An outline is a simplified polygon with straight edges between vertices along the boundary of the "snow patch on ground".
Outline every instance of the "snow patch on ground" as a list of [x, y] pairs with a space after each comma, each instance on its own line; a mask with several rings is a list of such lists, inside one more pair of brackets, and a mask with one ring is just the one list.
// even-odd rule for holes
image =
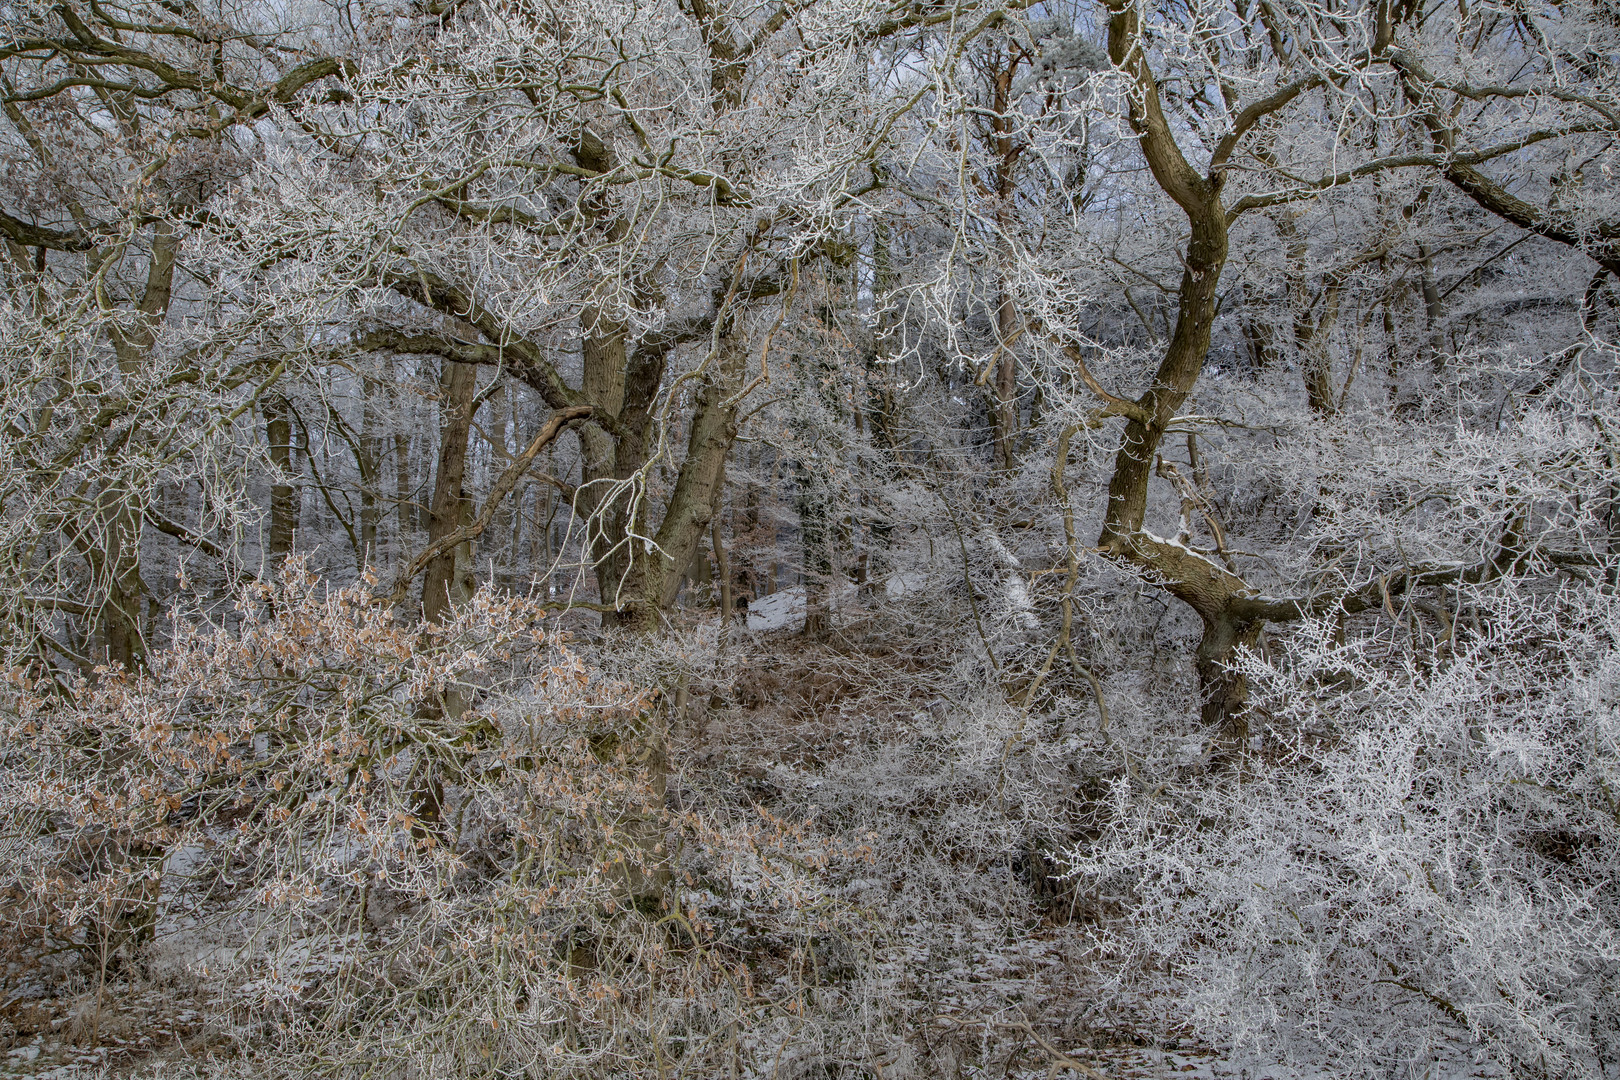
[[929, 588], [930, 576], [926, 570], [910, 570], [906, 571], [897, 571], [889, 575], [885, 581], [885, 596], [891, 600], [898, 599], [907, 595], [923, 593]]
[[754, 631], [769, 631], [801, 628], [805, 620], [806, 594], [803, 586], [795, 586], [750, 602], [747, 615], [747, 627]]
[[[750, 602], [747, 615], [748, 630], [763, 632], [782, 630], [801, 630], [806, 620], [806, 588], [802, 585], [796, 585]], [[829, 608], [834, 611], [846, 610], [855, 603], [857, 595], [856, 585], [846, 582], [830, 591]]]

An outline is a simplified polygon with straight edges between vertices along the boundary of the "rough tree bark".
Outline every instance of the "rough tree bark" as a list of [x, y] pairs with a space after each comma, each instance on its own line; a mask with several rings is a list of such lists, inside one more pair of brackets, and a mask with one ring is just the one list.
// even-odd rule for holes
[[1136, 5], [1120, 0], [1108, 0], [1108, 49], [1111, 61], [1136, 83], [1128, 97], [1130, 122], [1155, 180], [1185, 213], [1189, 227], [1175, 321], [1166, 350], [1147, 390], [1133, 402], [1110, 395], [1106, 412], [1127, 418], [1110, 483], [1104, 525], [1097, 545], [1106, 556], [1146, 573], [1198, 614], [1204, 626], [1196, 657], [1203, 721], [1219, 729], [1230, 746], [1246, 741], [1245, 682], [1229, 665], [1236, 649], [1255, 642], [1264, 622], [1244, 613], [1235, 601], [1253, 594], [1242, 578], [1182, 542], [1163, 539], [1144, 529], [1148, 489], [1165, 432], [1196, 384], [1209, 348], [1219, 280], [1228, 255], [1228, 216], [1221, 197], [1226, 163], [1241, 136], [1267, 114], [1283, 107], [1308, 84], [1298, 82], [1238, 113], [1236, 129], [1217, 146], [1208, 174], [1198, 172], [1183, 156], [1162, 108], [1158, 85], [1143, 53], [1141, 19]]
[[[477, 373], [474, 366], [446, 361], [440, 380], [440, 445], [429, 524], [429, 545], [443, 540], [460, 528], [471, 507], [464, 490], [465, 472]], [[432, 558], [426, 567], [421, 596], [423, 620], [440, 623], [447, 610], [472, 594], [470, 540], [455, 545]]]

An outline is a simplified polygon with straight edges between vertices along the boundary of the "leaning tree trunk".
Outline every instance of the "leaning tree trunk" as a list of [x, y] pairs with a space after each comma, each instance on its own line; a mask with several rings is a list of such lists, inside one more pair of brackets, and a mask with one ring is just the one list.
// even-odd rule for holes
[[[1146, 573], [1197, 612], [1205, 627], [1196, 657], [1202, 718], [1219, 731], [1228, 748], [1246, 742], [1245, 683], [1232, 664], [1238, 650], [1255, 642], [1263, 623], [1238, 617], [1239, 602], [1253, 595], [1241, 577], [1181, 542], [1163, 540], [1144, 529], [1149, 486], [1165, 433], [1194, 388], [1209, 350], [1220, 276], [1228, 256], [1228, 218], [1221, 196], [1225, 176], [1218, 158], [1206, 176], [1184, 158], [1162, 111], [1157, 84], [1142, 50], [1140, 14], [1128, 0], [1109, 0], [1109, 53], [1114, 64], [1134, 79], [1140, 92], [1130, 96], [1130, 120], [1155, 181], [1185, 212], [1190, 227], [1174, 327], [1163, 357], [1148, 389], [1134, 401], [1107, 394], [1084, 369], [1086, 382], [1109, 400], [1105, 413], [1128, 418], [1110, 481], [1104, 525], [1097, 546], [1108, 557]], [[1078, 350], [1070, 350], [1078, 365], [1082, 361]]]

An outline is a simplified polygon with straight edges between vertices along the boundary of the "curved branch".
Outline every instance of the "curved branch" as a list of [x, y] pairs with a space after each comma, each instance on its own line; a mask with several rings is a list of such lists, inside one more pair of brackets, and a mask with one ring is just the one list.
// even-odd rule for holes
[[495, 481], [482, 509], [473, 521], [444, 536], [418, 553], [397, 577], [391, 591], [382, 599], [389, 604], [397, 604], [405, 597], [412, 581], [430, 562], [459, 545], [480, 535], [491, 521], [495, 510], [526, 472], [541, 450], [555, 440], [568, 425], [591, 416], [593, 409], [587, 405], [576, 405], [555, 412], [519, 456], [514, 459]]

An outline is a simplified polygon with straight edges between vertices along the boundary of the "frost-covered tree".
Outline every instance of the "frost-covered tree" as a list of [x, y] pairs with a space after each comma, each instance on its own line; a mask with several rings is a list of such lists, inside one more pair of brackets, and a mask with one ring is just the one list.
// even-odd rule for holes
[[241, 964], [209, 977], [276, 1048], [266, 1069], [340, 1072], [391, 1052], [423, 1075], [1015, 1075], [1084, 1069], [1083, 1039], [1196, 1037], [1262, 1067], [1266, 1053], [1392, 1076], [1470, 1055], [1518, 1075], [1597, 1075], [1616, 1052], [1613, 618], [1620, 554], [1614, 382], [1620, 338], [1617, 22], [1608, 2], [764, 0], [221, 5], [65, 2], [0, 9], [0, 732], [0, 915], [98, 963], [97, 986], [193, 914], [240, 948], [262, 926], [280, 967], [255, 983]]

